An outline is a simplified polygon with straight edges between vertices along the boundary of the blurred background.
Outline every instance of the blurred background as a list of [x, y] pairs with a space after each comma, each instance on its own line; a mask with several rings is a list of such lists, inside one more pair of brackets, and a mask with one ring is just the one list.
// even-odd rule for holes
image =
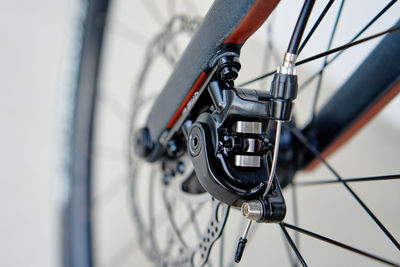
[[[71, 77], [74, 70], [75, 38], [79, 23], [80, 1], [76, 0], [20, 0], [14, 1], [0, 0], [0, 79], [2, 83], [0, 91], [0, 245], [0, 266], [60, 266], [61, 260], [60, 214], [66, 192], [65, 177], [65, 165], [69, 126], [68, 121], [71, 110]], [[330, 159], [334, 166], [341, 166], [345, 177], [371, 173], [377, 175], [399, 173], [400, 159], [398, 153], [400, 146], [400, 101], [398, 96], [366, 129]], [[114, 257], [114, 251], [120, 251], [132, 238], [118, 242], [114, 236], [134, 235], [134, 231], [129, 225], [129, 216], [116, 217], [125, 206], [127, 192], [121, 191], [106, 210], [108, 215], [101, 215], [106, 222], [98, 227], [108, 234], [98, 239], [103, 245], [98, 246], [103, 250], [98, 254], [108, 262]], [[399, 208], [386, 208], [388, 203], [394, 207], [400, 203], [399, 182], [388, 182], [377, 192], [374, 185], [360, 185], [354, 187], [378, 213], [394, 234], [400, 240]], [[321, 218], [317, 210], [331, 210], [331, 214], [354, 214], [353, 206], [337, 207], [333, 198], [326, 203], [321, 202], [325, 194], [337, 189], [332, 187], [316, 192], [305, 189], [298, 193], [306, 207], [314, 205], [315, 209], [304, 211], [304, 225]], [[365, 231], [346, 231], [347, 223], [341, 223], [342, 239], [351, 233], [358, 232], [350, 241], [357, 243], [367, 231], [373, 250], [400, 262], [399, 251], [374, 244], [376, 240], [382, 240], [381, 234], [369, 222], [364, 225], [365, 214], [360, 213], [351, 226]], [[262, 67], [257, 59], [261, 56], [250, 45], [243, 50], [243, 64], [248, 67], [243, 70], [243, 80], [259, 73]], [[259, 231], [249, 247], [262, 254], [265, 247], [274, 255], [273, 249], [281, 250], [282, 246], [275, 247], [266, 245], [264, 236], [279, 236], [278, 232]], [[132, 257], [113, 266], [132, 266], [136, 264], [149, 264], [137, 251]], [[286, 45], [290, 31], [274, 33], [277, 50], [282, 50]], [[276, 23], [292, 28], [296, 17], [295, 7], [290, 18], [275, 16]], [[125, 15], [116, 20], [129, 19], [129, 10], [135, 10], [128, 1], [116, 0], [120, 6], [113, 9], [125, 10]], [[397, 20], [400, 10], [398, 5], [381, 24], [390, 26]], [[355, 1], [361, 13], [380, 9], [373, 4], [366, 5], [361, 1]], [[299, 179], [316, 179], [328, 173], [322, 169], [311, 175], [301, 174]], [[338, 226], [329, 217], [321, 224], [329, 228]], [[255, 46], [265, 38], [258, 32], [252, 39]], [[262, 265], [262, 261], [247, 259], [252, 266]], [[332, 69], [333, 77], [339, 75], [343, 68]], [[338, 45], [349, 39], [345, 33], [343, 39], [334, 40]], [[342, 258], [341, 250], [322, 255], [335, 255]], [[347, 20], [356, 25], [357, 17], [349, 16]], [[199, 9], [207, 11], [208, 5], [199, 3]], [[340, 199], [349, 197], [340, 191], [336, 197]], [[328, 79], [325, 83], [333, 87], [336, 81]], [[123, 79], [113, 77], [118, 85]], [[110, 129], [111, 123], [100, 127]], [[116, 63], [110, 59], [110, 65], [114, 67]], [[301, 6], [301, 1], [296, 1], [297, 8]], [[372, 43], [365, 46], [373, 47], [376, 43]], [[312, 242], [309, 247], [319, 246]], [[127, 44], [117, 44], [118, 48]], [[305, 68], [304, 73], [312, 72]], [[127, 95], [121, 90], [121, 96]], [[385, 169], [385, 174], [378, 171]], [[110, 169], [118, 168], [112, 165]], [[319, 47], [317, 41], [314, 46]]]

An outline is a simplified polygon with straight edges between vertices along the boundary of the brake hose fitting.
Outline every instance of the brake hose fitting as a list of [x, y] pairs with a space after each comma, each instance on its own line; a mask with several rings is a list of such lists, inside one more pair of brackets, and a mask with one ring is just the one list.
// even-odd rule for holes
[[295, 68], [296, 55], [288, 52], [285, 54], [283, 64], [279, 66], [271, 84], [271, 91], [272, 103], [271, 107], [272, 115], [276, 120], [283, 121], [290, 121], [294, 104], [294, 100], [296, 99], [298, 87], [297, 76]]

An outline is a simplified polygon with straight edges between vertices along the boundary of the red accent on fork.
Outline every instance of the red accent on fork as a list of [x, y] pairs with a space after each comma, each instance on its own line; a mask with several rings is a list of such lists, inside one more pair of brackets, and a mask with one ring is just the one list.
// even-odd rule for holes
[[262, 25], [272, 12], [279, 2], [281, 0], [256, 0], [248, 12], [237, 27], [228, 37], [224, 42], [227, 43], [244, 44], [249, 37]]
[[168, 123], [167, 126], [168, 129], [171, 129], [180, 116], [183, 110], [187, 104], [193, 96], [194, 95], [196, 91], [198, 91], [205, 80], [207, 76], [208, 75], [204, 72], [202, 72], [187, 95], [182, 103], [177, 110]]
[[[256, 0], [251, 7], [248, 12], [244, 17], [237, 27], [227, 38], [224, 42], [225, 43], [244, 44], [249, 37], [260, 27], [269, 16], [277, 5], [280, 0]], [[176, 122], [180, 116], [183, 110], [192, 97], [196, 91], [198, 91], [205, 80], [207, 76], [206, 73], [203, 72], [196, 81], [188, 94], [168, 123], [166, 128], [171, 129]]]
[[[365, 125], [381, 110], [393, 99], [400, 93], [400, 81], [399, 81], [373, 105], [357, 120], [343, 133], [330, 145], [321, 153], [322, 157], [326, 158], [344, 144]], [[312, 170], [320, 163], [320, 159], [315, 159], [307, 165], [306, 170]]]

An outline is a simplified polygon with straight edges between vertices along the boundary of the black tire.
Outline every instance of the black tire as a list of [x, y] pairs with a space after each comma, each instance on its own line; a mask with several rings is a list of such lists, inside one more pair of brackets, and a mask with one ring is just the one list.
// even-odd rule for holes
[[105, 23], [109, 4], [109, 0], [90, 0], [85, 3], [82, 1], [81, 6], [82, 24], [80, 32], [77, 36], [78, 43], [77, 48], [80, 52], [80, 59], [77, 74], [74, 102], [74, 111], [71, 124], [72, 128], [69, 151], [70, 151], [68, 168], [69, 176], [68, 187], [68, 199], [63, 212], [63, 219], [62, 236], [63, 260], [64, 266], [86, 267], [93, 266], [92, 251], [92, 230], [91, 207], [90, 203], [91, 195], [91, 170], [92, 138], [93, 135], [97, 87], [100, 57]]

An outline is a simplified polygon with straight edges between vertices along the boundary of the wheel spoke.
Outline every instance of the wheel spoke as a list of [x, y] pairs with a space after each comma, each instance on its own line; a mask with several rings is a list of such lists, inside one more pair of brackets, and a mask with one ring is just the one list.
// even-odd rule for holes
[[[282, 235], [283, 241], [287, 254], [288, 258], [290, 262], [291, 266], [296, 267], [297, 267], [297, 264], [296, 259], [293, 258], [292, 251], [289, 244], [288, 243], [285, 235], [282, 230]], [[296, 231], [295, 233], [297, 233]]]
[[325, 16], [334, 2], [336, 0], [330, 0], [323, 10], [319, 16], [317, 20], [314, 24], [312, 28], [309, 32], [304, 40], [300, 46], [299, 50], [298, 51], [298, 56], [304, 48], [305, 46], [308, 42], [315, 31], [318, 27], [322, 20]]
[[344, 185], [344, 186], [354, 198], [367, 213], [375, 222], [396, 247], [400, 250], [400, 245], [398, 242], [393, 236], [373, 213], [359, 197], [341, 177], [322, 156], [320, 153], [307, 139], [299, 130], [293, 127], [289, 127], [290, 130], [297, 139], [304, 144], [305, 147], [329, 169], [332, 174], [336, 177], [338, 181]]
[[358, 41], [350, 42], [344, 45], [335, 48], [315, 55], [297, 62], [295, 66], [299, 66], [304, 64], [318, 59], [329, 55], [335, 53], [346, 50], [347, 49], [360, 44], [374, 39], [382, 36], [386, 34], [400, 30], [400, 25], [398, 24], [386, 30], [359, 40]]
[[[299, 221], [297, 199], [297, 185], [292, 182], [292, 201], [293, 209], [292, 207], [293, 213], [293, 219], [294, 223], [296, 226], [299, 225]], [[298, 233], [295, 233], [294, 240], [295, 243], [298, 248], [300, 247], [300, 242]]]
[[[320, 93], [322, 82], [324, 71], [327, 65], [327, 56], [326, 58], [325, 56], [323, 65], [320, 72], [319, 73], [317, 85], [315, 93], [313, 100], [312, 109], [311, 123], [314, 122], [316, 114], [317, 104], [317, 103]], [[333, 28], [328, 45], [327, 50], [330, 50], [334, 37], [340, 17], [342, 13], [344, 2], [344, 0], [342, 0], [341, 4], [338, 11], [335, 22]]]
[[[375, 22], [388, 10], [389, 10], [391, 6], [397, 2], [399, 0], [393, 0], [387, 4], [384, 8], [359, 31], [350, 41], [350, 43], [354, 41], [360, 36]], [[323, 69], [322, 68], [317, 72], [315, 73], [311, 76], [304, 82], [303, 83], [299, 89], [300, 92], [303, 88], [305, 88], [310, 83], [317, 77], [318, 77], [321, 72]], [[334, 61], [336, 60], [336, 58], [342, 54], [344, 50], [343, 50], [341, 51], [340, 51], [335, 55], [327, 62], [325, 67], [329, 65]]]
[[259, 76], [255, 78], [248, 81], [242, 83], [237, 86], [241, 87], [246, 86], [255, 82], [259, 81], [268, 77], [275, 74], [276, 72], [276, 70], [274, 70]]
[[[353, 42], [371, 26], [375, 22], [394, 4], [399, 0], [393, 0], [387, 4], [373, 19], [371, 19], [369, 23], [365, 26], [351, 39], [349, 43]], [[343, 51], [339, 51], [331, 60], [329, 60], [327, 64], [329, 64], [335, 60], [339, 55], [343, 53]]]
[[281, 223], [281, 227], [284, 228], [286, 227], [301, 233], [320, 240], [325, 242], [342, 248], [353, 252], [367, 257], [386, 264], [393, 266], [400, 266], [400, 265], [383, 258], [377, 256], [367, 252], [358, 249], [340, 242], [318, 234], [290, 224], [286, 223]]
[[[331, 50], [324, 52], [318, 54], [311, 57], [305, 59], [296, 63], [296, 67], [297, 66], [310, 62], [334, 53], [338, 53], [331, 60], [327, 62], [327, 66], [331, 63], [345, 50], [351, 47], [376, 38], [388, 33], [396, 31], [400, 29], [400, 27], [397, 25], [387, 30], [371, 36], [355, 41], [365, 30], [369, 27], [381, 16], [398, 0], [393, 0], [379, 13], [354, 37], [353, 37], [351, 41], [346, 44]], [[238, 86], [245, 86], [266, 78], [276, 73], [276, 70], [266, 73], [243, 83]], [[316, 78], [321, 70], [314, 74], [313, 73], [312, 79]]]
[[308, 266], [307, 265], [302, 256], [298, 250], [296, 246], [288, 233], [284, 227], [284, 225], [285, 224], [281, 223], [279, 224], [286, 238], [292, 249], [295, 253], [298, 259], [302, 265], [304, 267]]
[[351, 182], [359, 182], [378, 181], [396, 180], [400, 179], [400, 174], [396, 174], [398, 175], [392, 175], [378, 176], [368, 177], [348, 178], [342, 178], [342, 180], [329, 180], [313, 181], [309, 181], [296, 183], [296, 185], [301, 186], [315, 185], [328, 184], [332, 184], [346, 182], [346, 183]]

